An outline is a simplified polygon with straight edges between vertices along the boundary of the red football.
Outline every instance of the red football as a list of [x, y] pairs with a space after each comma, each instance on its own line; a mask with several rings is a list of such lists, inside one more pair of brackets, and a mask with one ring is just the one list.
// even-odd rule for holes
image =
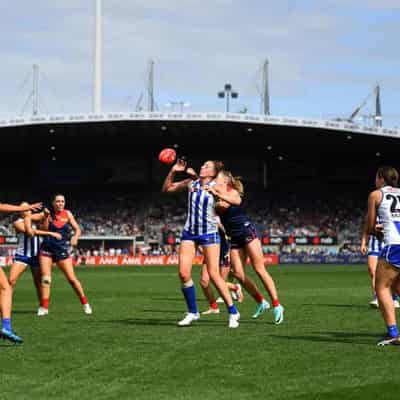
[[175, 163], [174, 162], [176, 158], [176, 152], [174, 149], [170, 148], [166, 148], [161, 151], [159, 155], [159, 161], [165, 164], [169, 165], [173, 163]]

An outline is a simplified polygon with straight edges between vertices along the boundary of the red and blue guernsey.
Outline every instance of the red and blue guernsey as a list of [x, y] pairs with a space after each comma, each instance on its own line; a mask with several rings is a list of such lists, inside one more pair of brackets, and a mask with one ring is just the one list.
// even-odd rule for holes
[[55, 238], [50, 236], [46, 236], [43, 241], [40, 252], [41, 255], [51, 257], [55, 262], [60, 261], [66, 259], [70, 257], [69, 244], [71, 233], [71, 226], [69, 223], [69, 215], [67, 210], [63, 210], [61, 211], [52, 213], [49, 217], [48, 226], [48, 231], [59, 233], [62, 237], [61, 241]]
[[241, 248], [245, 246], [253, 240], [259, 237], [257, 230], [255, 226], [245, 212], [242, 205], [229, 205], [227, 208], [217, 204], [217, 212], [220, 217], [221, 222], [225, 229], [226, 234], [230, 239], [231, 248]]

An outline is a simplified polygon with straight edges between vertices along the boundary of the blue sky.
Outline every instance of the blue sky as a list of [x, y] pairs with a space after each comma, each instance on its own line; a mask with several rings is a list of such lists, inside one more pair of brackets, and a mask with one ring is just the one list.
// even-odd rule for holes
[[[103, 111], [134, 111], [137, 100], [145, 88], [147, 63], [150, 58], [155, 59], [155, 95], [159, 110], [168, 110], [164, 105], [170, 101], [190, 101], [190, 111], [224, 111], [224, 104], [215, 94], [229, 81], [239, 92], [239, 99], [232, 103], [232, 112], [248, 107], [249, 112], [259, 113], [260, 108], [259, 90], [261, 79], [261, 65], [266, 57], [270, 63], [271, 113], [278, 115], [321, 117], [347, 116], [373, 89], [376, 83], [380, 83], [384, 122], [388, 126], [400, 126], [400, 58], [398, 41], [400, 37], [400, 0], [327, 0], [321, 1], [216, 0], [103, 0]], [[40, 113], [90, 112], [92, 103], [92, 66], [95, 0], [19, 0], [0, 2], [0, 48], [2, 58], [0, 80], [0, 117], [30, 114], [31, 106], [26, 101], [31, 90], [30, 73], [32, 63], [40, 64]], [[374, 111], [371, 100], [363, 113]]]

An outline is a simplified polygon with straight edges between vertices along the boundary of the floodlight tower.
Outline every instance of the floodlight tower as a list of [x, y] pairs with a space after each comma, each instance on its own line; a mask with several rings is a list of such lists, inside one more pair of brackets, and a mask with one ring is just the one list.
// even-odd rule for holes
[[230, 100], [232, 99], [236, 99], [239, 97], [239, 93], [238, 92], [233, 90], [232, 87], [233, 86], [229, 83], [226, 83], [224, 86], [224, 90], [219, 92], [218, 93], [218, 97], [221, 98], [226, 98], [226, 112], [229, 112], [230, 110]]
[[262, 113], [266, 115], [270, 115], [270, 108], [269, 89], [269, 79], [268, 72], [269, 64], [268, 60], [265, 60], [263, 67], [262, 88]]
[[375, 126], [378, 127], [382, 127], [382, 114], [381, 110], [380, 91], [380, 87], [381, 86], [377, 85], [375, 91]]
[[153, 59], [149, 59], [148, 70], [148, 80], [147, 84], [148, 98], [148, 111], [152, 112], [155, 110], [154, 89], [154, 65], [155, 63]]
[[33, 107], [32, 111], [33, 115], [37, 115], [38, 114], [39, 100], [39, 65], [35, 64], [33, 66], [33, 80], [32, 97], [33, 101], [32, 102]]
[[102, 98], [102, 11], [102, 4], [101, 0], [96, 0], [95, 24], [94, 65], [94, 73], [93, 96], [93, 113], [101, 113]]

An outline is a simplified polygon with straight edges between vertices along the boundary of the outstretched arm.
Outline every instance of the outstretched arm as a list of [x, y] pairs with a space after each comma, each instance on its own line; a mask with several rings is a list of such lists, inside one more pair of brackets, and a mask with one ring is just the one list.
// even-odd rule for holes
[[180, 181], [174, 183], [174, 179], [176, 172], [182, 172], [186, 170], [186, 162], [181, 160], [177, 160], [179, 161], [172, 167], [165, 180], [162, 187], [162, 192], [167, 193], [171, 193], [181, 191], [188, 187], [189, 183], [193, 180], [190, 178]]
[[42, 207], [42, 203], [39, 203], [29, 204], [21, 206], [13, 205], [5, 203], [0, 203], [0, 212], [22, 212], [31, 210], [33, 211], [37, 211], [41, 209]]

